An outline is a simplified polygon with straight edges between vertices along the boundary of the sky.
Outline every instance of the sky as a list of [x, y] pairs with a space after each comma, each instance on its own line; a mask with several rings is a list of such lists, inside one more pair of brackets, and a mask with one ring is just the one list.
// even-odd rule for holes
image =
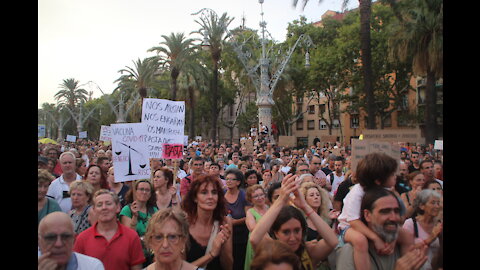
[[[174, 1], [156, 0], [38, 0], [38, 109], [45, 102], [57, 104], [54, 95], [60, 90], [59, 86], [64, 79], [73, 78], [79, 81], [87, 91], [93, 91], [92, 98], [99, 98], [102, 94], [95, 84], [106, 94], [111, 94], [116, 85], [114, 81], [120, 77], [119, 70], [127, 66], [133, 67], [133, 61], [156, 55], [146, 51], [163, 41], [161, 35], [182, 32], [190, 38], [201, 38], [190, 32], [199, 30], [199, 25], [194, 21], [200, 17], [191, 15], [203, 8], [213, 9], [219, 16], [225, 12], [234, 19], [230, 25], [229, 30], [241, 25], [244, 15], [246, 27], [259, 30], [261, 18], [261, 6], [258, 0], [180, 0]], [[341, 11], [343, 0], [310, 0], [303, 11], [303, 0], [299, 0], [296, 9], [292, 4], [292, 0], [264, 0], [263, 9], [267, 29], [276, 41], [285, 41], [288, 23], [305, 16], [308, 22], [317, 22], [327, 10]], [[358, 8], [358, 1], [350, 1], [347, 9]], [[85, 84], [91, 80], [95, 83]]]

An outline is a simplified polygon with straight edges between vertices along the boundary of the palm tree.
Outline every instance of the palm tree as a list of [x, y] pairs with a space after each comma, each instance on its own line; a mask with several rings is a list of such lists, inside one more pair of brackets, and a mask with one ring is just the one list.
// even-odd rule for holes
[[159, 44], [167, 46], [166, 48], [161, 46], [157, 47], [153, 47], [148, 50], [148, 52], [156, 51], [157, 55], [164, 54], [157, 60], [164, 61], [168, 66], [170, 71], [171, 85], [171, 100], [176, 100], [177, 90], [177, 80], [182, 70], [182, 68], [189, 55], [189, 54], [192, 49], [191, 44], [192, 46], [193, 39], [186, 39], [183, 33], [171, 33], [170, 36], [162, 35], [161, 37], [165, 40]]
[[225, 41], [229, 36], [227, 28], [234, 18], [228, 17], [226, 12], [219, 17], [217, 15], [213, 10], [209, 10], [209, 16], [202, 16], [199, 21], [195, 20], [201, 27], [199, 33], [206, 30], [206, 36], [210, 45], [208, 47], [213, 65], [213, 71], [211, 92], [212, 110], [212, 138], [214, 143], [216, 143], [217, 133], [217, 122], [219, 110], [218, 109], [218, 70], [222, 52]]
[[[142, 60], [137, 58], [137, 61], [133, 61], [134, 68], [127, 66], [123, 69], [117, 71], [122, 74], [119, 78], [114, 81], [119, 83], [119, 87], [116, 89], [130, 90], [135, 89], [141, 97], [139, 105], [140, 109], [133, 112], [134, 115], [139, 114], [139, 112], [143, 103], [143, 99], [147, 97], [147, 89], [153, 86], [156, 75], [160, 64], [155, 57], [150, 57]], [[123, 73], [127, 73], [124, 75]], [[140, 117], [141, 120], [141, 114]]]
[[61, 90], [54, 95], [54, 98], [57, 100], [58, 104], [62, 104], [68, 106], [72, 111], [76, 106], [78, 104], [87, 101], [88, 92], [84, 89], [79, 87], [79, 81], [72, 78], [64, 79], [62, 84], [59, 85]]
[[[369, 117], [369, 120], [367, 124], [368, 129], [376, 129], [375, 113], [376, 115], [375, 103], [375, 99], [373, 85], [373, 77], [372, 64], [370, 28], [371, 6], [372, 0], [359, 0], [360, 20], [360, 30], [361, 52], [361, 59], [363, 74], [364, 88], [364, 92], [366, 96], [367, 106], [367, 113]], [[342, 8], [344, 11], [349, 2], [349, 0], [343, 0]], [[309, 1], [310, 0], [303, 0], [303, 9]], [[299, 0], [293, 0], [293, 5], [295, 8]], [[319, 3], [323, 1], [319, 0]]]
[[393, 29], [394, 33], [389, 41], [391, 56], [396, 57], [403, 61], [413, 57], [412, 64], [412, 68], [414, 73], [419, 76], [426, 76], [425, 109], [425, 135], [426, 143], [434, 143], [436, 132], [436, 91], [435, 86], [436, 80], [443, 75], [443, 0], [411, 0], [409, 1], [404, 1], [403, 15], [400, 19], [400, 23], [395, 25]]
[[[152, 86], [154, 79], [155, 74], [158, 69], [159, 65], [157, 59], [153, 58], [146, 58], [142, 60], [137, 58], [137, 61], [132, 61], [134, 64], [134, 68], [126, 66], [125, 69], [118, 70], [122, 75], [122, 76], [114, 82], [129, 82], [133, 84], [142, 98], [142, 101], [147, 95], [147, 89]], [[124, 76], [123, 72], [128, 73]]]

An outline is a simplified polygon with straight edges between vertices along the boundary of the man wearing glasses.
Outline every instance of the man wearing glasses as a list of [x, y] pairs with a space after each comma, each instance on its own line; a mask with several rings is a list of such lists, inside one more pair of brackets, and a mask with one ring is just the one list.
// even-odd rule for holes
[[65, 213], [59, 211], [51, 213], [43, 218], [40, 222], [38, 229], [38, 242], [40, 251], [38, 259], [38, 269], [82, 269], [103, 270], [104, 267], [101, 261], [96, 258], [84, 255], [73, 251], [74, 235], [74, 227], [72, 221], [69, 216]]

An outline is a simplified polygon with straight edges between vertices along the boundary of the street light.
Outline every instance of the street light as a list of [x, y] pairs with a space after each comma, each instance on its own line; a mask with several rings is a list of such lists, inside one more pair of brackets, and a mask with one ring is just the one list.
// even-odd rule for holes
[[[256, 65], [249, 64], [249, 59], [253, 54], [247, 50], [244, 53], [243, 49], [246, 42], [249, 38], [241, 43], [236, 40], [234, 35], [232, 35], [226, 28], [225, 30], [230, 37], [230, 43], [233, 47], [238, 57], [246, 70], [248, 75], [256, 89], [257, 95], [256, 105], [258, 106], [258, 120], [270, 129], [271, 129], [272, 117], [272, 106], [274, 105], [273, 96], [273, 92], [278, 81], [298, 44], [302, 42], [307, 48], [305, 56], [305, 68], [310, 68], [310, 56], [308, 50], [309, 47], [313, 45], [313, 42], [307, 34], [300, 35], [293, 47], [289, 48], [283, 56], [283, 60], [280, 62], [279, 67], [272, 76], [272, 78], [269, 77], [269, 67], [271, 67], [268, 57], [268, 52], [266, 47], [267, 41], [265, 37], [266, 27], [266, 23], [263, 18], [263, 0], [259, 0], [261, 7], [261, 13], [262, 19], [259, 25], [260, 25], [262, 32], [261, 44], [262, 48], [261, 56]], [[208, 34], [205, 29], [203, 32], [203, 36], [202, 48], [208, 48], [209, 44], [208, 39]], [[191, 15], [203, 14], [205, 11], [209, 11], [216, 15], [216, 12], [208, 8], [204, 8], [199, 11]], [[272, 142], [272, 137], [269, 133], [267, 141]], [[260, 76], [259, 78], [257, 70], [260, 66]]]

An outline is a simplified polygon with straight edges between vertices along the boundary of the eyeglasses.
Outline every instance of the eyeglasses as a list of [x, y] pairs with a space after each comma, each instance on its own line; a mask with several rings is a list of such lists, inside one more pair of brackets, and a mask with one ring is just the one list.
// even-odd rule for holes
[[235, 181], [238, 179], [234, 178], [226, 178], [225, 181]]
[[303, 170], [298, 170], [301, 172], [309, 172], [309, 169], [301, 169]]
[[321, 163], [317, 163], [313, 162], [312, 164], [317, 165], [321, 165]]
[[164, 239], [166, 238], [169, 243], [172, 244], [176, 244], [178, 243], [180, 238], [183, 237], [182, 235], [178, 234], [169, 234], [165, 235], [161, 234], [159, 235], [155, 235], [153, 236], [153, 240], [158, 243], [163, 243]]
[[151, 191], [151, 189], [142, 188], [138, 188], [140, 189], [137, 189], [137, 191], [148, 193], [152, 192]]
[[43, 236], [42, 237], [46, 244], [51, 245], [55, 243], [58, 239], [59, 236], [61, 240], [64, 245], [67, 241], [68, 241], [72, 240], [74, 235], [72, 234], [66, 233], [62, 233], [64, 234], [47, 234]]

